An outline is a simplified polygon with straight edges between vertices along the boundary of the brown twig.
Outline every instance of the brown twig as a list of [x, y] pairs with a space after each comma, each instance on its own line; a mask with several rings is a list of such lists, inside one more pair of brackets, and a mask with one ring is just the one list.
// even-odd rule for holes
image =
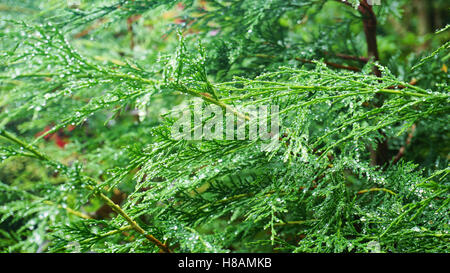
[[[356, 67], [343, 65], [331, 62], [329, 62], [325, 61], [324, 63], [329, 66], [341, 69], [344, 69], [357, 72], [361, 71], [362, 70]], [[314, 61], [300, 58], [296, 57], [295, 59], [298, 61], [300, 61], [306, 63], [314, 63]]]
[[324, 53], [325, 55], [329, 55], [337, 57], [342, 59], [349, 60], [358, 61], [363, 63], [367, 63], [369, 60], [369, 58], [358, 56], [349, 55], [345, 54], [337, 53], [332, 53], [325, 51]]
[[[373, 57], [377, 62], [379, 59], [379, 55], [378, 50], [376, 33], [377, 23], [376, 15], [373, 11], [372, 6], [367, 3], [367, 0], [361, 0], [358, 9], [362, 16], [363, 23], [367, 46], [368, 54], [369, 58]], [[374, 74], [379, 77], [381, 77], [381, 72], [378, 67], [374, 67]]]
[[[388, 87], [385, 88], [388, 89], [404, 89], [407, 87], [403, 85], [392, 85]], [[411, 85], [416, 85], [417, 83], [417, 79], [413, 78], [409, 83]]]
[[414, 135], [414, 133], [416, 129], [416, 125], [414, 124], [413, 124], [406, 140], [405, 145], [400, 148], [396, 156], [395, 156], [393, 161], [392, 164], [396, 164], [404, 155], [407, 146], [410, 145], [411, 142]]
[[107, 19], [103, 18], [100, 19], [92, 24], [81, 31], [77, 33], [72, 37], [76, 38], [81, 38], [87, 35], [93, 30], [97, 28], [108, 21]]
[[133, 23], [141, 18], [141, 15], [137, 14], [136, 15], [130, 16], [127, 20], [127, 29], [130, 34], [130, 49], [133, 50], [135, 46], [134, 32], [133, 29]]

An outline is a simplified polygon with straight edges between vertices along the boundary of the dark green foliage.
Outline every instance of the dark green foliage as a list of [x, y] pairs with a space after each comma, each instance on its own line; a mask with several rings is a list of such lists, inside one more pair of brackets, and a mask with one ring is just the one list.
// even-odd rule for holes
[[[364, 15], [358, 11], [359, 0], [346, 5], [337, 1], [264, 0], [177, 1], [1, 1], [0, 124], [0, 252], [156, 252], [160, 251], [193, 252], [449, 252], [449, 94], [447, 66], [449, 54], [449, 26], [427, 36], [428, 50], [419, 54], [413, 51], [409, 39], [423, 39], [408, 30], [402, 34], [391, 28], [392, 22], [403, 23], [402, 12], [409, 12], [405, 1], [389, 1], [373, 8], [378, 21], [379, 60], [369, 57], [363, 25]], [[280, 109], [280, 141], [267, 152], [260, 149], [265, 140], [176, 140], [169, 134], [180, 110], [190, 109], [190, 98], [200, 99], [203, 106], [210, 104], [235, 111], [243, 106], [278, 105]], [[383, 142], [387, 140], [382, 164], [373, 158]], [[446, 1], [435, 1], [435, 8], [441, 11]], [[404, 28], [415, 28], [414, 22]]]

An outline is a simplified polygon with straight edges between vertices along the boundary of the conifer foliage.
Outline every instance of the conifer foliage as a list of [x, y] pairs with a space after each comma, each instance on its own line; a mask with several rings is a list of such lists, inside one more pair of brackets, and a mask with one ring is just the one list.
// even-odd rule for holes
[[[449, 118], [450, 110], [447, 65], [449, 55], [449, 28], [442, 25], [437, 32], [408, 39], [410, 25], [403, 24], [408, 1], [378, 1], [274, 0], [223, 0], [189, 1], [164, 0], [46, 1], [0, 1], [0, 61], [0, 252], [436, 252], [449, 252]], [[278, 140], [268, 149], [261, 148], [268, 143], [262, 139], [176, 139], [170, 133], [181, 112], [192, 113], [194, 97], [203, 108], [211, 104], [254, 122], [242, 109], [246, 106], [278, 105], [280, 126]], [[446, 1], [434, 1], [437, 8], [443, 6]], [[422, 41], [421, 52], [410, 48], [418, 45]]]

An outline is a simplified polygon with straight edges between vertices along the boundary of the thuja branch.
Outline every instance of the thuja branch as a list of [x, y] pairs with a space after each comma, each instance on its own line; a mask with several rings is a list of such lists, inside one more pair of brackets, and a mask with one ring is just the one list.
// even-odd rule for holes
[[15, 143], [32, 153], [32, 156], [37, 158], [43, 161], [50, 161], [50, 160], [47, 156], [40, 152], [32, 146], [24, 142], [11, 133], [5, 130], [0, 129], [0, 136], [1, 136], [9, 140], [10, 141]]
[[[98, 240], [114, 235], [120, 233], [127, 233], [125, 232], [134, 228], [130, 225], [127, 225], [120, 228], [101, 234], [97, 235], [94, 237], [79, 241], [79, 245], [85, 245]], [[71, 245], [69, 245], [56, 249], [52, 250], [55, 252], [58, 252], [63, 249], [67, 249], [74, 246]]]
[[273, 225], [277, 226], [294, 225], [304, 225], [316, 222], [319, 220], [317, 219], [311, 219], [309, 220], [305, 220], [289, 221], [284, 222], [280, 223], [276, 223]]
[[370, 192], [376, 192], [381, 191], [386, 192], [392, 195], [397, 195], [396, 193], [388, 189], [384, 188], [372, 188], [363, 190], [357, 192], [357, 194], [362, 194]]
[[80, 245], [88, 243], [99, 239], [108, 237], [118, 233], [121, 233], [132, 229], [134, 228], [130, 225], [125, 225], [127, 226], [124, 226], [115, 230], [110, 231], [96, 236], [97, 237], [91, 238], [90, 238], [80, 241]]
[[45, 200], [45, 199], [41, 197], [31, 193], [27, 191], [19, 190], [10, 186], [0, 183], [0, 187], [5, 187], [9, 190], [15, 191], [19, 193], [24, 197], [28, 197], [32, 200], [37, 202], [41, 202], [44, 204], [62, 209], [63, 209], [68, 213], [84, 219], [92, 219], [92, 217], [82, 212], [76, 210], [69, 207], [58, 204], [49, 200]]
[[55, 206], [59, 208], [61, 208], [67, 211], [68, 213], [84, 219], [93, 219], [90, 216], [79, 211], [75, 210], [71, 208], [60, 205], [48, 200], [44, 200], [43, 203], [51, 206]]
[[[145, 232], [145, 230], [136, 222], [124, 211], [117, 205], [108, 197], [102, 193], [96, 188], [91, 185], [87, 185], [86, 188], [92, 191], [109, 206], [117, 213], [123, 217], [133, 228], [136, 231], [142, 235], [148, 240], [157, 246], [161, 251], [169, 253], [172, 251], [168, 247], [152, 235]], [[15, 136], [11, 133], [5, 130], [0, 130], [0, 136], [1, 136], [19, 145], [33, 154], [37, 158], [45, 162], [51, 163], [51, 165], [58, 165], [52, 160], [48, 157], [32, 146], [24, 142]], [[95, 182], [94, 178], [88, 177], [84, 177], [91, 182]]]
[[89, 189], [93, 191], [109, 206], [117, 213], [123, 217], [133, 228], [135, 230], [142, 235], [148, 240], [155, 244], [159, 248], [164, 252], [170, 253], [171, 252], [169, 248], [152, 235], [145, 232], [145, 230], [136, 222], [124, 211], [123, 211], [121, 207], [114, 203], [112, 200], [102, 193], [98, 192], [96, 192], [96, 189], [92, 186], [88, 186]]
[[229, 111], [234, 114], [238, 116], [238, 117], [246, 120], [250, 120], [250, 117], [239, 112], [233, 107], [224, 103], [224, 102], [214, 98], [208, 94], [206, 93], [200, 93], [188, 88], [183, 85], [179, 84], [174, 84], [170, 86], [174, 89], [174, 90], [200, 98], [207, 102], [214, 104], [220, 107], [225, 110]]
[[[419, 202], [415, 203], [411, 203], [402, 208], [403, 210], [408, 207], [410, 208], [406, 210], [401, 214], [393, 221], [391, 223], [386, 229], [380, 236], [380, 238], [387, 234], [391, 229], [397, 225], [400, 221], [404, 217], [415, 209], [419, 207], [423, 207], [427, 205], [431, 202], [432, 199], [436, 198], [442, 194], [447, 192], [450, 190], [447, 188], [442, 190], [438, 191], [431, 196]], [[412, 217], [411, 217], [409, 221], [411, 221], [418, 215], [417, 213]]]

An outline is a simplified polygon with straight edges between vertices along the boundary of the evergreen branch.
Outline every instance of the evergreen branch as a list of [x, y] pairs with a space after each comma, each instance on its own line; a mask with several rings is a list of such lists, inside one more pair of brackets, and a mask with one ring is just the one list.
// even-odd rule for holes
[[79, 245], [85, 244], [104, 238], [120, 233], [122, 233], [126, 231], [134, 229], [132, 225], [127, 225], [125, 226], [124, 226], [115, 230], [110, 231], [96, 236], [96, 237], [86, 239], [79, 242], [81, 244]]
[[[56, 203], [49, 200], [43, 200], [43, 198], [30, 193], [25, 191], [18, 192], [22, 195], [29, 197], [34, 200], [38, 200], [45, 204], [63, 209], [67, 211], [67, 213], [71, 214], [84, 219], [91, 219], [93, 218], [84, 213], [71, 208], [67, 206], [64, 206], [60, 204], [56, 204]], [[11, 189], [11, 187], [1, 184], [2, 187], [6, 187], [8, 190], [17, 191], [17, 189]]]
[[63, 205], [56, 204], [53, 202], [48, 200], [44, 200], [43, 203], [52, 206], [56, 206], [65, 210], [69, 213], [81, 218], [86, 219], [92, 219], [92, 217], [79, 211], [73, 209], [66, 206], [61, 206]]
[[370, 192], [383, 191], [388, 193], [392, 195], [397, 195], [397, 194], [390, 190], [385, 188], [371, 188], [369, 189], [361, 190], [356, 193], [358, 194], [362, 194]]
[[[2, 26], [1, 60], [0, 135], [5, 141], [0, 149], [0, 235], [0, 252], [32, 252], [53, 251], [69, 251], [67, 242], [78, 242], [82, 248], [97, 252], [143, 252], [148, 250], [166, 252], [251, 252], [272, 251], [297, 252], [448, 252], [448, 136], [449, 96], [447, 59], [448, 45], [441, 35], [449, 26], [426, 38], [437, 48], [422, 58], [412, 44], [398, 39], [397, 48], [393, 48], [397, 24], [411, 29], [410, 20], [396, 18], [407, 5], [402, 1], [389, 1], [377, 8], [365, 0], [181, 1], [173, 0], [86, 2], [67, 7], [67, 2], [57, 0], [50, 3], [24, 2], [13, 8], [1, 4]], [[236, 123], [214, 124], [214, 132], [223, 124], [223, 131], [237, 127], [235, 116], [243, 120], [245, 139], [210, 139], [212, 117], [203, 117], [210, 104], [231, 113]], [[266, 123], [279, 122], [268, 151], [263, 136], [251, 137], [253, 127], [260, 131], [262, 118], [255, 118], [251, 109], [268, 106], [272, 110]], [[185, 119], [187, 113], [195, 114], [189, 129], [182, 131], [195, 136], [195, 140], [174, 139], [173, 130], [179, 123], [180, 110]], [[82, 213], [86, 206], [95, 211], [93, 215]], [[438, 18], [441, 6], [437, 4], [432, 7]], [[378, 51], [378, 41], [383, 43], [383, 51]], [[171, 34], [178, 29], [179, 39]]]
[[[450, 189], [444, 189], [434, 193], [434, 194], [427, 198], [419, 202], [407, 205], [409, 208], [402, 213], [393, 221], [391, 223], [380, 236], [380, 238], [384, 236], [394, 227], [407, 215], [412, 211], [418, 207], [423, 207], [429, 204], [430, 201], [435, 198], [441, 195], [442, 194], [450, 191]], [[419, 214], [415, 214], [410, 220], [411, 221]]]
[[133, 228], [135, 230], [142, 235], [148, 240], [154, 244], [164, 252], [170, 253], [171, 251], [168, 247], [153, 236], [153, 235], [149, 234], [136, 222], [124, 211], [123, 211], [121, 207], [117, 205], [110, 199], [105, 195], [103, 193], [99, 192], [92, 186], [88, 186], [89, 189], [93, 191], [109, 206], [117, 213], [123, 217]]
[[[87, 188], [95, 193], [99, 197], [109, 206], [116, 212], [120, 215], [139, 233], [144, 236], [148, 240], [154, 244], [164, 252], [171, 252], [169, 248], [164, 244], [162, 243], [152, 235], [145, 232], [145, 230], [136, 222], [124, 211], [109, 198], [94, 187], [90, 185], [86, 185]], [[37, 156], [41, 160], [45, 162], [52, 162], [52, 160], [30, 145], [24, 142], [9, 132], [5, 130], [1, 130], [0, 135], [13, 142], [23, 147]], [[86, 179], [95, 182], [95, 180], [87, 176]]]
[[316, 219], [312, 219], [308, 220], [302, 220], [292, 221], [288, 221], [281, 223], [276, 223], [273, 225], [277, 226], [294, 225], [301, 225], [310, 224], [308, 223], [319, 221]]

